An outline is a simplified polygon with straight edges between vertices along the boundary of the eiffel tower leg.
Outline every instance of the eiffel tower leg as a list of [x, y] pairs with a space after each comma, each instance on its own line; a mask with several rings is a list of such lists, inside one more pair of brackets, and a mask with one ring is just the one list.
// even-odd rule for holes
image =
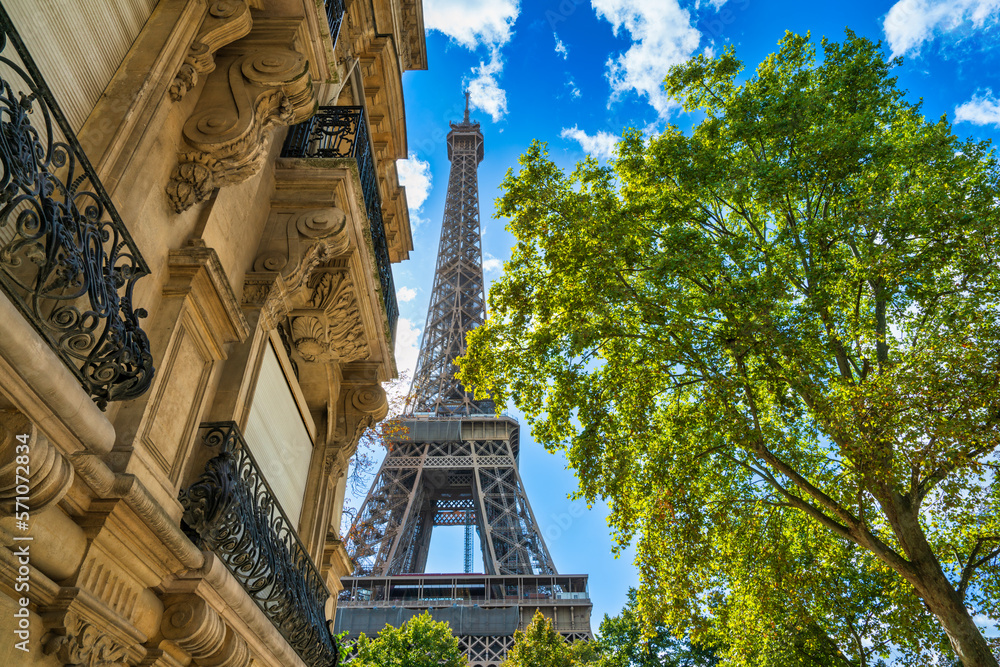
[[504, 466], [477, 466], [476, 473], [478, 512], [483, 518], [483, 532], [487, 537], [489, 557], [487, 565], [490, 574], [510, 574], [557, 573], [529, 504], [519, 475], [514, 465]]
[[407, 526], [415, 497], [421, 489], [423, 468], [422, 459], [414, 466], [388, 466], [384, 462], [354, 522], [349, 538], [354, 546], [354, 555], [357, 565], [356, 575], [388, 575], [400, 542], [412, 534], [400, 529]]
[[[413, 573], [412, 564], [415, 559], [414, 552], [420, 540], [422, 534], [429, 528], [423, 521], [425, 514], [424, 507], [427, 501], [427, 494], [423, 484], [418, 485], [411, 497], [406, 516], [406, 520], [402, 525], [399, 536], [389, 556], [388, 574], [394, 574]], [[423, 472], [421, 468], [421, 478]]]
[[420, 531], [416, 538], [412, 549], [413, 555], [409, 565], [407, 572], [416, 573], [423, 573], [425, 570], [434, 523], [434, 518], [435, 510], [429, 498], [424, 503], [419, 517], [420, 525]]

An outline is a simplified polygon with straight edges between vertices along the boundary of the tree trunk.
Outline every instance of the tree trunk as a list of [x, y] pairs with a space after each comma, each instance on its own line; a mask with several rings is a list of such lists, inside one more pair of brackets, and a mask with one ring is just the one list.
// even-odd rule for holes
[[[967, 609], [951, 585], [941, 573], [939, 566], [935, 560], [934, 565], [937, 570], [937, 577], [931, 576], [923, 577], [923, 585], [917, 589], [921, 596], [947, 633], [951, 646], [965, 667], [998, 667], [998, 662], [982, 634], [974, 622]], [[940, 581], [927, 581], [930, 579], [940, 579]]]
[[961, 597], [944, 574], [939, 562], [928, 543], [915, 513], [907, 500], [897, 497], [892, 503], [882, 503], [898, 539], [913, 568], [908, 572], [900, 572], [914, 588], [944, 629], [955, 652], [965, 667], [1000, 667], [985, 638], [974, 622]]

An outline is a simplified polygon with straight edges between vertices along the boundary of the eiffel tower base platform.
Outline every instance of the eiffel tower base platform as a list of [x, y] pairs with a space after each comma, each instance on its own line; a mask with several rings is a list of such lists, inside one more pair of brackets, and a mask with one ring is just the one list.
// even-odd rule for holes
[[591, 639], [590, 618], [592, 607], [587, 590], [587, 575], [539, 575], [527, 576], [449, 575], [402, 575], [391, 577], [349, 577], [341, 580], [345, 588], [340, 594], [333, 633], [348, 631], [348, 640], [356, 639], [362, 632], [372, 638], [387, 624], [397, 628], [414, 616], [429, 610], [435, 620], [449, 623], [472, 667], [499, 667], [513, 643], [515, 630], [524, 630], [537, 609], [553, 621], [554, 628], [569, 641]]

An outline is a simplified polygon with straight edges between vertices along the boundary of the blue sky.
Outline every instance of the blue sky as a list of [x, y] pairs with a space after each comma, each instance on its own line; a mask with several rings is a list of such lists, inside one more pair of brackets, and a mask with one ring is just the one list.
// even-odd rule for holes
[[[429, 70], [404, 74], [404, 83], [410, 158], [398, 163], [410, 205], [415, 248], [408, 261], [393, 267], [402, 314], [396, 339], [400, 369], [412, 372], [424, 323], [439, 236], [449, 167], [444, 143], [449, 121], [461, 119], [464, 88], [472, 90], [473, 118], [482, 122], [486, 156], [478, 171], [487, 284], [499, 276], [514, 240], [493, 216], [500, 181], [535, 137], [547, 142], [554, 160], [568, 168], [588, 152], [605, 161], [624, 127], [656, 131], [668, 123], [688, 128], [692, 120], [665, 97], [659, 86], [669, 67], [697, 53], [716, 53], [729, 44], [751, 72], [788, 30], [841, 40], [846, 28], [884, 44], [887, 54], [904, 56], [904, 64], [893, 72], [913, 102], [922, 97], [927, 118], [948, 114], [959, 137], [1000, 139], [1000, 0], [900, 0], [896, 2], [846, 1], [817, 3], [753, 0], [424, 0]], [[562, 573], [589, 573], [595, 631], [603, 614], [619, 612], [628, 587], [638, 582], [631, 549], [614, 560], [604, 507], [587, 508], [566, 498], [577, 486], [561, 455], [549, 455], [522, 434], [521, 474], [556, 565]], [[461, 571], [462, 564], [461, 531], [436, 530], [427, 571]]]

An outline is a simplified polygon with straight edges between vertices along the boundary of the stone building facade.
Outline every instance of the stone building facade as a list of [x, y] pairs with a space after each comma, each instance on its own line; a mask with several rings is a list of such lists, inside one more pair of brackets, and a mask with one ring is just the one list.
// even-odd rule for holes
[[386, 415], [387, 401], [380, 383], [396, 376], [394, 337], [397, 314], [391, 264], [407, 259], [412, 243], [405, 192], [398, 182], [394, 160], [408, 155], [401, 73], [427, 67], [421, 0], [2, 0], [0, 72], [0, 540], [0, 665], [174, 666], [329, 665], [335, 650], [328, 629], [341, 579], [353, 568], [338, 534], [348, 463], [365, 428]]

